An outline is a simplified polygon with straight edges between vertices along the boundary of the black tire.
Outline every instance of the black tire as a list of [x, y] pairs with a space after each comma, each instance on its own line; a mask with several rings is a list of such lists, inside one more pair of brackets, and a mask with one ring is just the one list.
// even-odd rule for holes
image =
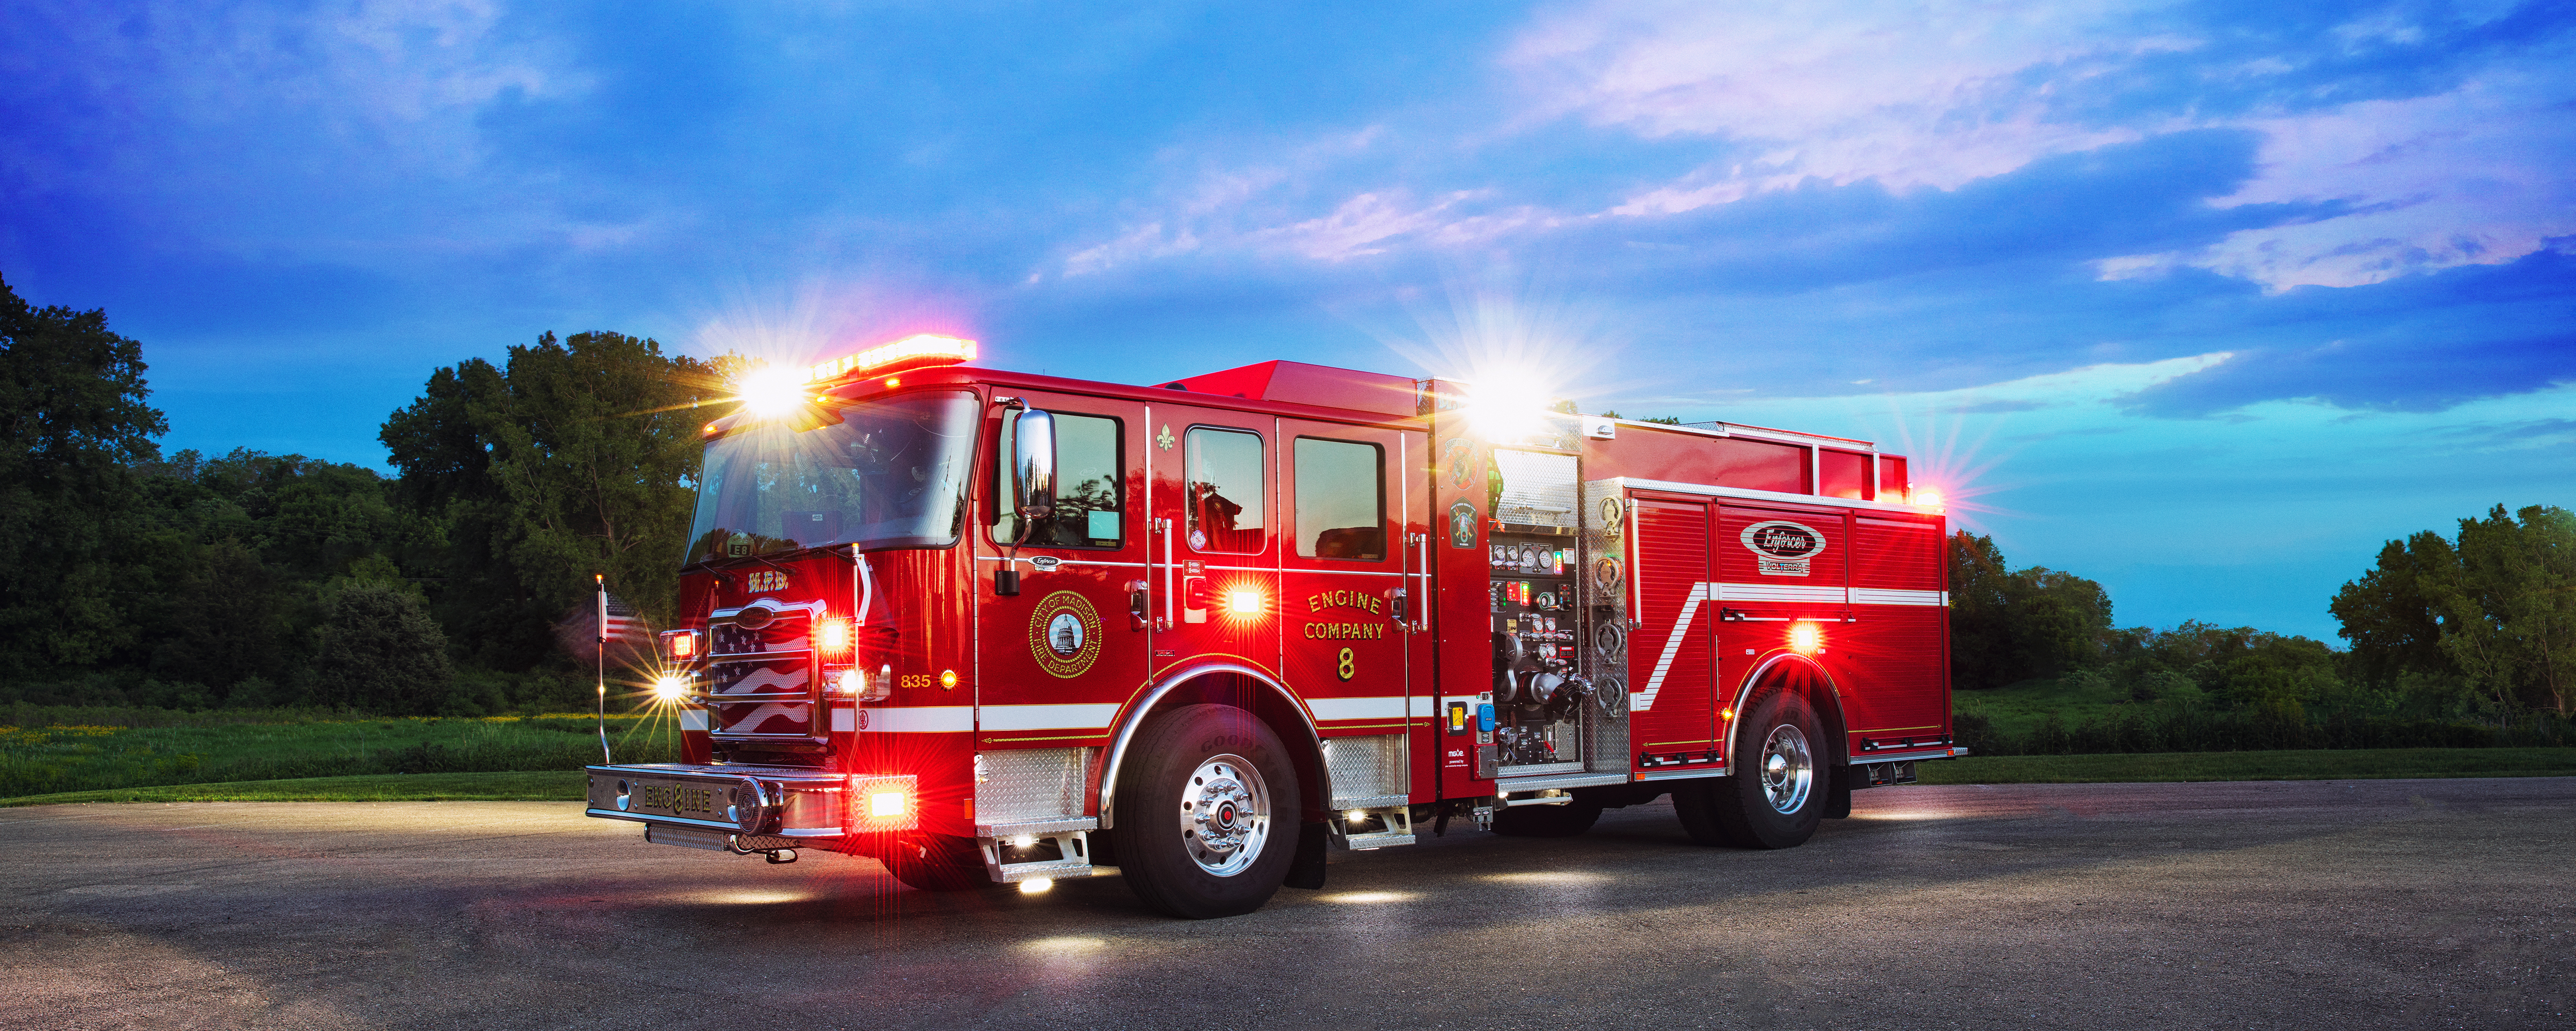
[[1727, 836], [1725, 829], [1712, 813], [1717, 799], [1731, 778], [1706, 778], [1675, 782], [1670, 796], [1676, 814], [1685, 832], [1694, 842], [1705, 845], [1736, 846], [1737, 842]]
[[[1728, 776], [1687, 782], [1673, 792], [1675, 807], [1687, 833], [1697, 842], [1753, 849], [1780, 849], [1800, 846], [1812, 837], [1821, 821], [1831, 783], [1831, 748], [1822, 735], [1822, 722], [1802, 693], [1776, 686], [1766, 688], [1738, 724]], [[1782, 762], [1769, 762], [1776, 751]]]
[[943, 892], [970, 891], [994, 886], [974, 839], [938, 834], [904, 834], [890, 842], [880, 860], [898, 881], [920, 890]]
[[1111, 839], [1127, 886], [1147, 905], [1180, 918], [1199, 919], [1239, 915], [1262, 907], [1281, 886], [1298, 850], [1302, 800], [1295, 772], [1277, 735], [1253, 713], [1229, 706], [1202, 703], [1155, 716], [1133, 739], [1119, 777]]
[[1579, 835], [1592, 827], [1603, 812], [1602, 806], [1579, 799], [1559, 805], [1524, 806], [1507, 808], [1495, 813], [1491, 828], [1494, 833], [1507, 836], [1539, 838], [1559, 838]]

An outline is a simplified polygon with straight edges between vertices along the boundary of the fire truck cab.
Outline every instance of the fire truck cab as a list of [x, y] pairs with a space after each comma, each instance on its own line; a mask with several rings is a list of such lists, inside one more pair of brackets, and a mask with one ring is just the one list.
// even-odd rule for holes
[[705, 462], [674, 629], [660, 635], [659, 698], [683, 730], [683, 762], [589, 767], [588, 815], [643, 823], [646, 840], [791, 861], [801, 848], [872, 857], [917, 888], [956, 889], [1118, 872], [1148, 905], [1182, 917], [1224, 916], [1259, 908], [1280, 886], [1321, 887], [1328, 851], [1397, 847], [1466, 827], [1528, 837], [1580, 834], [1604, 811], [1667, 795], [1694, 840], [1762, 849], [1800, 845], [1859, 788], [1912, 781], [1916, 762], [1964, 754], [1950, 742], [1942, 510], [1907, 484], [1907, 461], [1862, 441], [1717, 423], [1674, 426], [1544, 410], [1462, 384], [1274, 361], [1141, 388], [972, 367], [973, 342], [918, 336], [828, 363], [706, 427]]

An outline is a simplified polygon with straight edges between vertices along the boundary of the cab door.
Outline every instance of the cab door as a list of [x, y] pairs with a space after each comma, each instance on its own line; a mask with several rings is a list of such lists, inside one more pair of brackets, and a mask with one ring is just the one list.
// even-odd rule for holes
[[1239, 664], [1284, 681], [1280, 668], [1279, 509], [1275, 420], [1265, 415], [1160, 403], [1148, 406], [1148, 506], [1155, 525], [1148, 601], [1154, 625], [1150, 675], [1157, 679], [1181, 665]]
[[[1006, 748], [1077, 747], [1100, 744], [1121, 704], [1144, 675], [1150, 646], [1147, 622], [1133, 614], [1145, 576], [1148, 538], [1142, 502], [1145, 438], [1143, 405], [1101, 398], [1030, 391], [1016, 395], [1025, 406], [1051, 414], [1056, 438], [1056, 497], [1053, 515], [1022, 533], [1010, 475], [1014, 462], [1013, 408], [999, 406], [992, 479], [979, 492], [987, 499], [978, 528], [977, 585], [983, 646], [977, 697], [979, 746]], [[1017, 573], [1015, 588], [998, 573]]]
[[1427, 504], [1418, 478], [1403, 475], [1427, 440], [1420, 432], [1282, 418], [1277, 425], [1282, 473], [1281, 599], [1284, 666], [1291, 687], [1307, 701], [1333, 756], [1335, 804], [1408, 794], [1410, 765], [1407, 730], [1431, 705], [1413, 697], [1416, 680], [1428, 684], [1428, 635], [1413, 631], [1423, 621], [1419, 567], [1427, 544], [1420, 525]]

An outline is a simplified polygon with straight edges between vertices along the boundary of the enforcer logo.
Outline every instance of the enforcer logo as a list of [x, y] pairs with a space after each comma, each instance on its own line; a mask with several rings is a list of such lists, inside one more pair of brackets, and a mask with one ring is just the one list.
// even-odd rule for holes
[[1809, 577], [1811, 560], [1826, 550], [1826, 539], [1819, 531], [1803, 524], [1784, 520], [1771, 520], [1748, 525], [1740, 535], [1741, 544], [1757, 556], [1758, 571], [1763, 575]]

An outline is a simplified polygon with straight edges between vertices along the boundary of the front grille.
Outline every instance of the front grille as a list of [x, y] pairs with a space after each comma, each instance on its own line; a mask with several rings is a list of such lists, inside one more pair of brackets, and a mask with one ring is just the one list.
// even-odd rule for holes
[[808, 621], [804, 613], [781, 613], [772, 623], [756, 630], [723, 623], [712, 626], [707, 705], [711, 718], [710, 730], [716, 737], [740, 740], [807, 738], [814, 734], [812, 687], [813, 670]]

